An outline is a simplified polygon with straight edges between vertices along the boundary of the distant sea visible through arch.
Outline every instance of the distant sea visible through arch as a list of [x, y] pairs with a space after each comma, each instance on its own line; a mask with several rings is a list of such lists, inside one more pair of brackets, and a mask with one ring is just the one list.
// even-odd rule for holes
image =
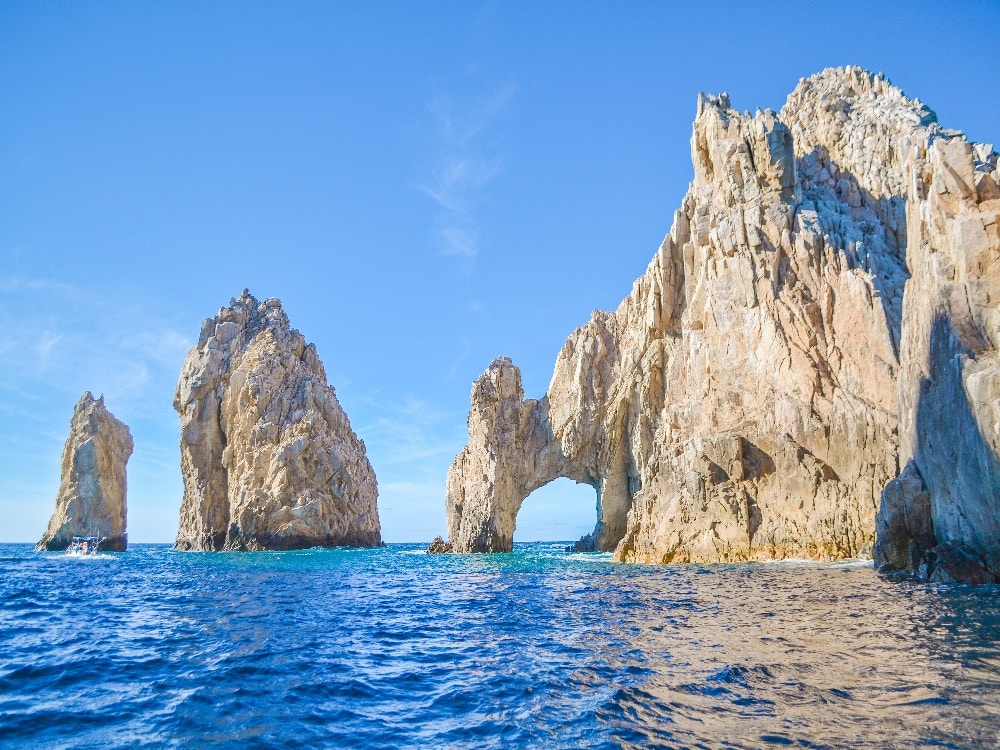
[[655, 566], [614, 564], [608, 555], [565, 552], [565, 543], [517, 544], [513, 553], [497, 555], [426, 555], [421, 546], [396, 544], [373, 550], [314, 550], [262, 553], [179, 553], [163, 545], [133, 545], [127, 552], [86, 558], [33, 551], [30, 545], [0, 545], [0, 746], [7, 748], [441, 747], [452, 748], [824, 747], [977, 748], [1000, 744], [1000, 586], [947, 586], [881, 578], [868, 562]]

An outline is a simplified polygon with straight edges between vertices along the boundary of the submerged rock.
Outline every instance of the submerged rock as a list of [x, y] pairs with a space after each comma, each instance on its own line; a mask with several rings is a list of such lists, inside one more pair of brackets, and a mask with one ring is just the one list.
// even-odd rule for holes
[[430, 544], [426, 552], [430, 554], [441, 554], [450, 553], [454, 551], [451, 543], [445, 541], [441, 536], [436, 536]]
[[925, 553], [915, 571], [919, 577], [935, 582], [976, 584], [997, 583], [1000, 578], [990, 570], [977, 552], [963, 545], [954, 546], [947, 544], [939, 544]]
[[278, 299], [256, 300], [247, 290], [203, 324], [198, 344], [191, 350], [181, 372], [173, 404], [182, 422], [181, 448], [184, 491], [176, 548], [186, 550], [255, 550], [342, 546], [377, 546], [381, 543], [376, 480], [362, 441], [354, 434], [314, 348], [290, 325]]
[[133, 450], [133, 441], [128, 427], [107, 410], [102, 396], [97, 400], [89, 391], [84, 393], [75, 407], [62, 457], [60, 487], [48, 529], [36, 546], [37, 550], [65, 550], [74, 536], [97, 536], [100, 550], [124, 551], [127, 546], [126, 514], [126, 464]]
[[[458, 551], [509, 550], [518, 509], [529, 492], [561, 475], [595, 486], [599, 504], [594, 546], [631, 562], [715, 561], [801, 557], [836, 559], [860, 555], [875, 543], [875, 515], [885, 497], [882, 522], [891, 535], [875, 552], [909, 568], [936, 542], [963, 546], [995, 571], [1000, 542], [1000, 370], [998, 362], [1000, 229], [996, 153], [938, 125], [927, 106], [907, 98], [882, 76], [850, 68], [828, 70], [800, 82], [780, 112], [738, 113], [725, 95], [699, 97], [691, 144], [695, 176], [668, 235], [630, 294], [613, 313], [595, 312], [589, 323], [572, 333], [559, 355], [548, 391], [540, 401], [522, 399], [519, 370], [508, 360], [496, 360], [473, 387], [469, 442], [449, 470], [446, 502], [449, 536]], [[926, 502], [908, 479], [882, 491], [910, 459], [927, 490]], [[896, 519], [899, 509], [931, 517]]]
[[565, 548], [565, 552], [576, 553], [586, 553], [599, 551], [593, 534], [587, 534], [571, 545]]

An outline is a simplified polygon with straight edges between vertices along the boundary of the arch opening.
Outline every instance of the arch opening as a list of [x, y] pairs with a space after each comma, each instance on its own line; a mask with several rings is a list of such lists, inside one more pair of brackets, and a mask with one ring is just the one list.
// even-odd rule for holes
[[595, 531], [599, 515], [598, 510], [599, 496], [594, 487], [563, 477], [559, 477], [536, 489], [524, 499], [515, 519], [514, 542], [563, 542], [571, 545]]

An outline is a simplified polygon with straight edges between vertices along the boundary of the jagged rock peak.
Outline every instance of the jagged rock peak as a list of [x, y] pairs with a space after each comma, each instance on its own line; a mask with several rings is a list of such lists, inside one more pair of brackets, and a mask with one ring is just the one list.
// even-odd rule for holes
[[133, 450], [133, 441], [128, 427], [106, 409], [103, 395], [95, 400], [91, 392], [86, 391], [76, 405], [62, 456], [60, 487], [48, 529], [36, 546], [37, 550], [62, 550], [68, 548], [73, 536], [98, 536], [101, 550], [124, 551], [127, 545], [126, 516], [126, 464]]
[[[883, 505], [880, 528], [894, 525], [893, 509], [929, 508], [934, 522], [910, 519], [887, 534], [887, 560], [918, 559], [962, 577], [973, 557], [995, 573], [1000, 549], [1000, 427], [1000, 368], [995, 364], [1000, 317], [997, 156], [990, 145], [968, 143], [961, 133], [941, 128], [932, 111], [876, 74], [852, 67], [826, 70], [799, 83], [781, 111], [735, 112], [726, 96], [699, 95], [691, 142], [694, 178], [667, 235], [643, 276], [614, 313], [597, 313], [563, 345], [545, 398], [520, 403], [512, 392], [499, 410], [483, 409], [474, 390], [469, 443], [449, 471], [446, 505], [451, 535], [457, 518], [475, 519], [474, 526], [506, 532], [517, 518], [504, 518], [533, 488], [562, 475], [597, 487], [599, 549], [614, 548], [616, 559], [653, 562], [764, 559], [790, 556], [834, 559], [868, 553], [875, 540], [875, 512]], [[882, 490], [911, 459], [915, 468], [882, 499]], [[909, 556], [909, 533], [920, 547], [933, 537], [938, 550]], [[485, 551], [481, 533], [453, 539], [458, 550], [471, 539], [475, 551]], [[962, 466], [957, 445], [977, 459]], [[964, 492], [948, 487], [948, 477], [960, 477]]]
[[184, 493], [176, 548], [190, 550], [245, 550], [301, 548], [316, 546], [376, 546], [381, 543], [376, 480], [364, 448], [338, 401], [314, 346], [292, 327], [278, 299], [260, 302], [246, 290], [215, 316], [206, 320], [181, 372], [173, 404], [182, 422], [181, 446]]

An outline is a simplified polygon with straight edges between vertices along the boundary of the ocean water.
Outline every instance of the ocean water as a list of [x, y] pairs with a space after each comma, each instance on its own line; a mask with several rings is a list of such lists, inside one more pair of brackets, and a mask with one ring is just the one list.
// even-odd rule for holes
[[884, 579], [864, 563], [828, 565], [798, 563], [659, 567], [616, 565], [604, 555], [568, 554], [557, 544], [519, 545], [508, 555], [425, 555], [417, 545], [393, 545], [377, 550], [315, 550], [275, 553], [178, 553], [165, 546], [135, 545], [128, 552], [89, 559], [34, 553], [28, 545], [0, 545], [0, 746], [5, 748], [422, 747], [445, 748], [635, 748], [644, 747], [975, 748], [1000, 746], [1000, 588], [929, 585]]

